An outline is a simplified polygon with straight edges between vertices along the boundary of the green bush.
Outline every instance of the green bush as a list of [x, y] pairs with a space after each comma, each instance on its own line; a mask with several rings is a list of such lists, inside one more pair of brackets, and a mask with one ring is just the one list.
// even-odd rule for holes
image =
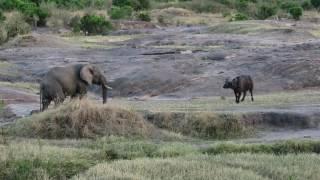
[[289, 12], [290, 9], [295, 7], [299, 7], [300, 6], [296, 3], [294, 2], [283, 2], [280, 6], [280, 8], [288, 12]]
[[119, 7], [115, 6], [114, 5], [111, 9], [110, 13], [110, 17], [113, 19], [129, 19], [132, 15], [133, 10], [132, 7], [128, 6]]
[[47, 11], [43, 11], [45, 10], [39, 8], [39, 5], [37, 1], [21, 0], [1, 0], [0, 3], [0, 7], [3, 9], [7, 10], [11, 10], [15, 9], [21, 12], [25, 15], [25, 18], [30, 24], [33, 23], [37, 22], [37, 25], [40, 26], [44, 26], [46, 21], [46, 19], [48, 16], [49, 15]]
[[137, 16], [139, 20], [144, 21], [150, 22], [151, 20], [151, 18], [148, 12], [139, 12], [138, 16]]
[[300, 7], [292, 7], [294, 8], [290, 8], [289, 11], [290, 14], [295, 20], [299, 20], [303, 13], [303, 9]]
[[248, 17], [248, 16], [242, 13], [237, 13], [231, 17], [230, 21], [242, 21], [250, 19]]
[[80, 23], [81, 23], [80, 27], [82, 31], [86, 32], [90, 35], [99, 34], [105, 34], [109, 32], [112, 28], [112, 24], [108, 21], [103, 16], [91, 15], [87, 14], [81, 18]]
[[311, 0], [311, 4], [316, 8], [319, 9], [320, 5], [320, 0]]
[[240, 12], [246, 12], [248, 8], [248, 0], [237, 0], [235, 5], [236, 9]]
[[258, 19], [262, 19], [263, 20], [268, 18], [276, 14], [277, 10], [277, 8], [275, 7], [270, 6], [266, 5], [263, 5], [259, 7], [257, 14]]
[[137, 11], [138, 10], [145, 10], [150, 8], [150, 0], [113, 0], [112, 3], [115, 6], [121, 7], [128, 6], [132, 7], [133, 9]]
[[311, 0], [306, 0], [302, 2], [301, 6], [304, 10], [308, 10], [312, 9], [312, 5], [310, 1]]

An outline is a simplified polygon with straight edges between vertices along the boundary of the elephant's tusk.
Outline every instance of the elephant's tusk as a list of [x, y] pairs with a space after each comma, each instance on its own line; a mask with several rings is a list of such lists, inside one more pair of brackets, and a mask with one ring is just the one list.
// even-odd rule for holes
[[105, 88], [112, 90], [113, 88], [109, 86], [105, 85], [104, 84]]

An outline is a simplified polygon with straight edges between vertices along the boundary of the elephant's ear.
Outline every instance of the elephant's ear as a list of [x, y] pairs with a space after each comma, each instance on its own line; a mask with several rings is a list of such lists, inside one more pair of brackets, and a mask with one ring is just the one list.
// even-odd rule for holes
[[80, 78], [86, 82], [90, 85], [92, 85], [93, 77], [93, 67], [90, 65], [87, 65], [83, 66], [80, 72]]

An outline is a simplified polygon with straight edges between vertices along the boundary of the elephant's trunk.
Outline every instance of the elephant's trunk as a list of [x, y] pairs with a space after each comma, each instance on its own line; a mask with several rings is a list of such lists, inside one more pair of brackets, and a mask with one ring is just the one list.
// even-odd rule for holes
[[104, 105], [107, 101], [107, 89], [113, 89], [107, 85], [107, 82], [105, 77], [101, 77], [101, 81], [102, 93], [103, 103]]
[[102, 87], [102, 91], [103, 103], [104, 105], [107, 101], [107, 89], [103, 84]]

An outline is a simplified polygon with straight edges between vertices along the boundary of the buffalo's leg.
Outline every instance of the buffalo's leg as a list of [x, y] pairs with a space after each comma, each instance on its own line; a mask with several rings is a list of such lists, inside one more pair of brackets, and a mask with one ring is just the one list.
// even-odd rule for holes
[[236, 103], [238, 103], [238, 93], [235, 89], [234, 92], [236, 100]]
[[253, 94], [253, 90], [251, 89], [250, 88], [251, 100], [254, 101]]
[[244, 101], [246, 96], [246, 91], [244, 91], [243, 94], [242, 100], [240, 101]]
[[240, 103], [241, 92], [238, 92], [237, 103]]

